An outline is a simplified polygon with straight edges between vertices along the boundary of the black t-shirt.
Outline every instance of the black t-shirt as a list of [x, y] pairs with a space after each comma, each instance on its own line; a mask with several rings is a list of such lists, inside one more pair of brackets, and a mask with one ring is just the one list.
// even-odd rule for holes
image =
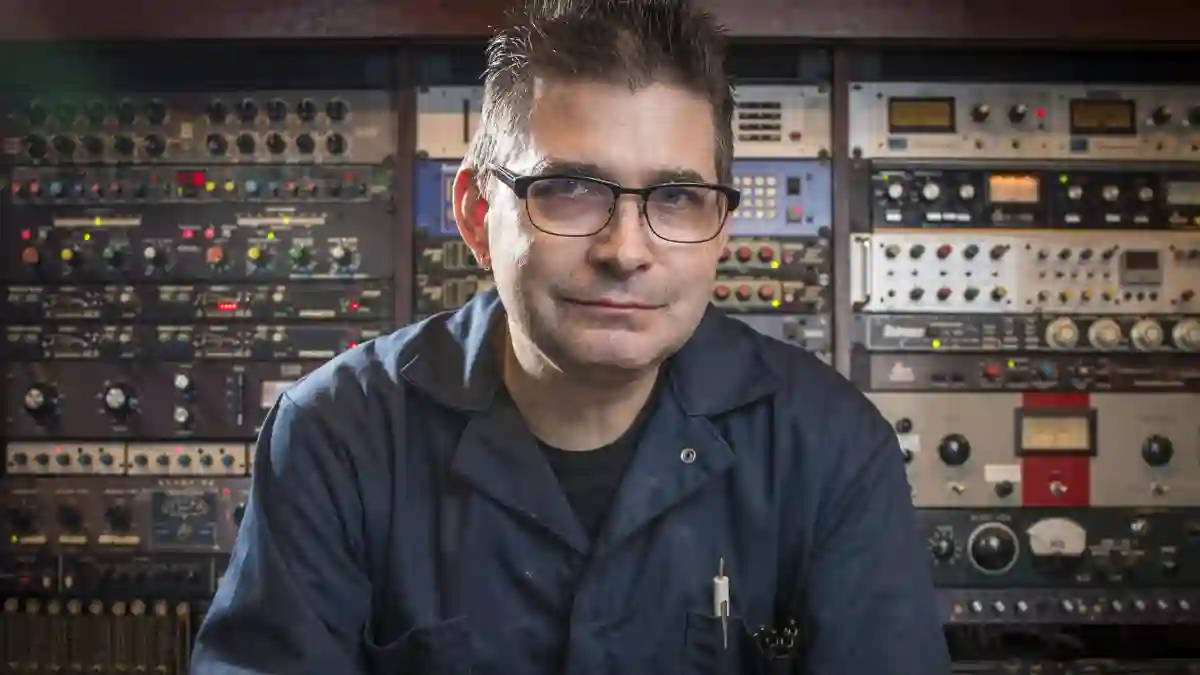
[[559, 482], [560, 486], [585, 530], [594, 541], [605, 524], [614, 499], [639, 442], [644, 428], [658, 396], [659, 384], [655, 385], [654, 391], [630, 428], [619, 438], [610, 444], [590, 451], [568, 451], [553, 447], [539, 440], [539, 444]]

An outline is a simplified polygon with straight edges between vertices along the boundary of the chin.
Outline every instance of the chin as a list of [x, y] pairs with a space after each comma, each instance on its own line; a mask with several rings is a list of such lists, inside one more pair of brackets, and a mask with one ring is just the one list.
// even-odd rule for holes
[[624, 332], [592, 330], [576, 337], [563, 351], [567, 360], [579, 366], [620, 371], [642, 371], [656, 366], [674, 351], [673, 347], [664, 344], [659, 340], [651, 340], [644, 336]]

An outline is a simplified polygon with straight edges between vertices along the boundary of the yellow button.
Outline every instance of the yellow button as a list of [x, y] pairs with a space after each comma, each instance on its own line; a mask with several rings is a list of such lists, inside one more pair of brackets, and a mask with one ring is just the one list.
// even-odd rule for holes
[[225, 192], [234, 192], [235, 188], [235, 184], [231, 181], [227, 181], [224, 185]]
[[206, 191], [211, 193], [215, 190], [216, 186], [214, 182], [210, 181], [206, 183], [205, 187]]
[[251, 247], [248, 251], [247, 256], [252, 260], [258, 260], [262, 255], [262, 250], [258, 247]]
[[63, 261], [69, 261], [73, 259], [74, 255], [73, 251], [70, 249], [64, 249], [60, 252], [60, 256]]

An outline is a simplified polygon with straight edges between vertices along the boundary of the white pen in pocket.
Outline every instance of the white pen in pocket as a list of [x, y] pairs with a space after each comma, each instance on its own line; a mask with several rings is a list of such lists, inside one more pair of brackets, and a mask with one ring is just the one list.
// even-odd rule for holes
[[713, 614], [721, 619], [723, 638], [723, 648], [728, 650], [728, 621], [730, 614], [730, 583], [724, 569], [724, 557], [719, 559], [718, 573], [713, 580]]

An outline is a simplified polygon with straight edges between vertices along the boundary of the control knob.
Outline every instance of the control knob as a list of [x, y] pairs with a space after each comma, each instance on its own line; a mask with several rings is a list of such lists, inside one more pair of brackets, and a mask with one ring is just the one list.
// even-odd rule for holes
[[148, 246], [143, 249], [142, 255], [145, 262], [148, 266], [155, 267], [161, 267], [165, 265], [167, 261], [166, 256], [156, 247], [152, 246]]
[[52, 417], [56, 414], [58, 406], [58, 393], [53, 387], [43, 384], [35, 384], [26, 391], [23, 400], [23, 407], [29, 414], [41, 420]]
[[335, 264], [342, 266], [350, 266], [354, 261], [354, 253], [352, 249], [342, 245], [335, 245], [330, 252], [331, 257]]
[[996, 245], [990, 250], [989, 255], [992, 260], [1000, 260], [1010, 249], [1010, 245]]
[[286, 103], [279, 99], [270, 99], [266, 105], [266, 113], [269, 120], [276, 123], [285, 120], [288, 114], [288, 107]]
[[958, 197], [964, 201], [970, 201], [975, 197], [976, 191], [975, 186], [971, 184], [962, 184], [958, 190]]
[[273, 132], [267, 136], [266, 144], [268, 151], [272, 154], [282, 154], [286, 149], [287, 143], [281, 134]]
[[152, 134], [145, 137], [143, 143], [145, 150], [150, 157], [161, 157], [166, 153], [167, 147], [167, 142], [165, 138], [156, 134]]
[[948, 534], [938, 532], [930, 541], [930, 550], [935, 559], [940, 560], [948, 560], [954, 555], [955, 549], [953, 540]]
[[331, 121], [338, 122], [344, 121], [348, 117], [349, 108], [345, 101], [338, 99], [331, 99], [326, 106], [326, 114]]
[[106, 509], [104, 517], [111, 532], [120, 533], [128, 532], [132, 527], [132, 515], [126, 507], [121, 505], [112, 505]]
[[84, 519], [79, 509], [71, 505], [64, 505], [59, 507], [57, 514], [58, 521], [61, 527], [66, 531], [75, 534], [82, 532], [84, 528]]
[[1151, 124], [1158, 126], [1165, 125], [1169, 123], [1173, 116], [1171, 109], [1165, 106], [1158, 106], [1151, 112], [1150, 119]]
[[312, 122], [316, 117], [318, 113], [318, 108], [315, 102], [311, 99], [302, 99], [297, 105], [296, 110], [297, 117], [302, 121], [307, 122]]
[[1083, 187], [1076, 185], [1072, 185], [1067, 188], [1066, 194], [1069, 200], [1074, 201], [1079, 201], [1083, 196]]
[[308, 267], [312, 262], [312, 252], [310, 247], [303, 245], [294, 245], [288, 253], [294, 267]]
[[128, 126], [133, 124], [137, 117], [138, 109], [137, 105], [133, 101], [127, 100], [123, 100], [118, 105], [116, 111], [116, 117], [119, 124], [123, 126]]
[[82, 144], [86, 152], [93, 157], [97, 157], [103, 154], [105, 149], [105, 144], [103, 139], [94, 135], [87, 135], [82, 138]]
[[217, 125], [221, 125], [225, 123], [229, 114], [229, 109], [226, 103], [218, 98], [209, 103], [207, 107], [207, 115], [211, 124]]
[[122, 384], [114, 384], [106, 387], [103, 392], [102, 399], [106, 410], [112, 415], [119, 418], [125, 418], [133, 413], [136, 405], [136, 395], [130, 386]]
[[889, 183], [886, 189], [886, 193], [888, 198], [893, 201], [899, 201], [904, 195], [904, 186], [899, 183]]
[[921, 198], [927, 202], [934, 202], [941, 196], [940, 187], [935, 183], [929, 182], [924, 184], [921, 191]]
[[295, 141], [297, 149], [301, 154], [312, 154], [315, 150], [316, 144], [312, 135], [305, 133], [296, 137]]
[[1152, 435], [1145, 439], [1142, 445], [1141, 452], [1144, 461], [1149, 465], [1155, 467], [1161, 467], [1167, 465], [1173, 457], [1174, 451], [1174, 447], [1171, 440], [1159, 435]]
[[258, 105], [251, 99], [243, 99], [237, 106], [237, 114], [239, 119], [245, 124], [253, 123], [258, 115]]
[[236, 140], [236, 145], [239, 153], [243, 155], [250, 155], [254, 154], [257, 146], [256, 138], [251, 133], [240, 133]]
[[71, 136], [57, 135], [52, 140], [52, 144], [56, 152], [62, 157], [69, 158], [74, 155], [77, 145], [75, 140]]
[[965, 436], [958, 434], [951, 434], [944, 437], [938, 445], [938, 453], [943, 462], [950, 466], [961, 466], [969, 459], [971, 452], [971, 444]]
[[976, 104], [971, 111], [971, 117], [973, 121], [980, 123], [985, 122], [990, 116], [991, 111], [989, 105], [985, 104]]
[[981, 571], [988, 574], [1000, 574], [1005, 572], [1015, 564], [1019, 551], [1017, 538], [1012, 529], [1002, 523], [990, 523], [978, 527], [969, 538], [967, 547], [972, 564]]
[[1076, 346], [1080, 337], [1078, 329], [1074, 321], [1068, 318], [1059, 318], [1050, 322], [1046, 329], [1045, 340], [1051, 348], [1060, 349], [1069, 349]]
[[221, 156], [225, 155], [228, 149], [228, 141], [224, 135], [215, 133], [207, 135], [205, 144], [208, 152], [211, 156]]
[[1177, 323], [1172, 332], [1172, 340], [1176, 347], [1185, 351], [1200, 351], [1200, 320], [1194, 319], [1186, 319]]
[[1189, 110], [1187, 118], [1187, 124], [1190, 126], [1200, 126], [1200, 106], [1193, 107]]
[[1120, 326], [1113, 319], [1101, 319], [1092, 323], [1088, 331], [1088, 339], [1092, 346], [1101, 350], [1109, 350], [1114, 348], [1119, 345], [1122, 337], [1122, 332]]
[[35, 534], [36, 523], [36, 519], [32, 511], [28, 509], [20, 507], [13, 507], [8, 509], [6, 514], [10, 532], [19, 537], [27, 537]]
[[194, 392], [194, 383], [190, 375], [183, 373], [178, 373], [173, 380], [173, 388], [180, 394], [190, 394]]
[[1161, 326], [1157, 321], [1147, 319], [1139, 321], [1131, 328], [1130, 337], [1132, 343], [1135, 348], [1141, 351], [1151, 351], [1157, 349], [1162, 346], [1165, 336]]
[[44, 137], [32, 135], [25, 138], [24, 143], [25, 152], [31, 159], [42, 159], [48, 154], [50, 146]]
[[331, 155], [341, 155], [345, 153], [347, 149], [347, 143], [344, 136], [338, 133], [331, 133], [326, 138], [326, 151]]
[[1024, 104], [1017, 104], [1010, 107], [1008, 111], [1008, 118], [1011, 123], [1018, 124], [1024, 121], [1028, 115], [1028, 107]]
[[173, 420], [177, 426], [186, 428], [191, 425], [193, 416], [190, 410], [183, 406], [175, 406], [173, 413]]
[[1102, 199], [1108, 202], [1115, 202], [1120, 195], [1120, 190], [1118, 186], [1112, 185], [1107, 185], [1102, 188], [1101, 193]]
[[1145, 186], [1138, 190], [1138, 198], [1141, 202], [1148, 203], [1154, 199], [1155, 193], [1151, 187]]

